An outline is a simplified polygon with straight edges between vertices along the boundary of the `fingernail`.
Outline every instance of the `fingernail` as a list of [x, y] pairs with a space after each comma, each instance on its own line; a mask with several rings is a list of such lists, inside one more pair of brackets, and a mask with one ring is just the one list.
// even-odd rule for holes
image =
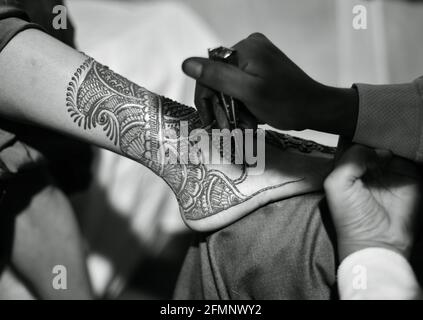
[[187, 60], [183, 63], [182, 67], [183, 71], [189, 76], [195, 79], [197, 79], [201, 77], [203, 67], [201, 63], [195, 60]]

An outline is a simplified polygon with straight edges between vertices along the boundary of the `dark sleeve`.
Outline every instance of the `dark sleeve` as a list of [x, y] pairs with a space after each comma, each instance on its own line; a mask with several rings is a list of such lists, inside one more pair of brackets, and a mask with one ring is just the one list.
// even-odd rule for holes
[[36, 28], [42, 30], [41, 26], [30, 22], [28, 17], [24, 10], [14, 1], [0, 0], [0, 52], [5, 47], [12, 38], [20, 32], [29, 28]]
[[357, 143], [363, 144], [371, 147], [391, 150], [394, 154], [419, 162], [423, 162], [423, 77], [409, 83], [384, 85], [355, 84], [359, 94], [359, 112], [356, 130], [353, 141]]

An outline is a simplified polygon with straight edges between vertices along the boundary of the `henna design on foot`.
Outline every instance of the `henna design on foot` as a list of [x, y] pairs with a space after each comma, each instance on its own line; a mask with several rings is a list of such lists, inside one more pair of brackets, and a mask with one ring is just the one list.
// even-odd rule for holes
[[[166, 134], [167, 130], [175, 130], [179, 137], [180, 121], [187, 121], [189, 131], [201, 127], [201, 121], [195, 109], [178, 103], [164, 97], [157, 95], [119, 75], [89, 57], [76, 71], [67, 88], [66, 102], [67, 110], [75, 123], [86, 131], [98, 126], [104, 129], [105, 134], [120, 150], [123, 155], [136, 161], [149, 168], [155, 173], [164, 179], [176, 195], [182, 214], [186, 220], [197, 220], [209, 217], [252, 198], [256, 195], [269, 189], [281, 187], [285, 183], [264, 188], [248, 196], [239, 190], [238, 185], [244, 181], [247, 175], [245, 171], [237, 178], [231, 178], [222, 171], [210, 168], [204, 164], [164, 164], [158, 160], [159, 148], [165, 143], [172, 145], [173, 141], [167, 138]], [[302, 152], [309, 152], [316, 150], [333, 154], [334, 149], [321, 146], [317, 144], [274, 132], [267, 132], [266, 138], [272, 144], [280, 148], [293, 147], [298, 149]], [[173, 152], [176, 157], [181, 157], [180, 151], [176, 145]]]

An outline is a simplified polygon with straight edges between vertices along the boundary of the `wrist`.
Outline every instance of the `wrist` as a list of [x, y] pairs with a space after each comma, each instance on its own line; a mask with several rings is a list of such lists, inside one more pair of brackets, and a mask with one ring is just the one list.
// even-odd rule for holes
[[354, 135], [358, 117], [358, 109], [359, 105], [358, 98], [358, 93], [356, 89], [352, 88], [339, 88], [327, 86], [319, 84], [316, 89], [316, 92], [313, 99], [315, 102], [309, 107], [315, 109], [316, 112], [310, 112], [311, 117], [309, 122], [310, 124], [310, 129], [344, 136], [345, 138], [352, 139]]

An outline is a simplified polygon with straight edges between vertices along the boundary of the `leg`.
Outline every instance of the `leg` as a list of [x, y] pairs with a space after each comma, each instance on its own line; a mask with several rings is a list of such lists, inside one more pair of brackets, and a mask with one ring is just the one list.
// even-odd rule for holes
[[[78, 228], [73, 211], [66, 197], [51, 181], [47, 173], [43, 172], [37, 172], [25, 177], [23, 181], [19, 179], [10, 184], [8, 190], [9, 197], [3, 205], [4, 213], [17, 212], [14, 216], [14, 221], [9, 223], [10, 237], [10, 248], [7, 249], [9, 262], [16, 274], [28, 284], [31, 291], [37, 298], [48, 299], [87, 299], [91, 298], [90, 284], [88, 279], [83, 251]], [[56, 275], [52, 269], [57, 265], [62, 265], [66, 267], [67, 272], [66, 276], [67, 290], [58, 290], [53, 287], [53, 279]], [[27, 186], [36, 188], [39, 190], [25, 190]]]
[[[176, 195], [184, 221], [192, 228], [199, 231], [209, 231], [223, 227], [270, 202], [321, 189], [323, 179], [331, 166], [333, 150], [308, 141], [304, 141], [269, 131], [266, 137], [266, 153], [264, 173], [257, 175], [252, 174], [248, 166], [232, 164], [212, 164], [202, 161], [209, 158], [211, 153], [217, 154], [219, 162], [223, 161], [208, 132], [199, 141], [207, 140], [207, 148], [192, 139], [191, 133], [197, 129], [201, 129], [200, 119], [196, 110], [155, 94], [133, 83], [88, 57], [82, 66], [78, 68], [69, 84], [67, 95], [68, 111], [74, 122], [80, 127], [91, 132], [102, 128], [110, 142], [126, 157], [136, 160], [164, 179]], [[173, 163], [165, 162], [169, 159], [176, 159]]]
[[6, 268], [0, 275], [0, 300], [34, 300], [35, 298], [31, 291], [25, 283], [16, 275], [12, 269]]

